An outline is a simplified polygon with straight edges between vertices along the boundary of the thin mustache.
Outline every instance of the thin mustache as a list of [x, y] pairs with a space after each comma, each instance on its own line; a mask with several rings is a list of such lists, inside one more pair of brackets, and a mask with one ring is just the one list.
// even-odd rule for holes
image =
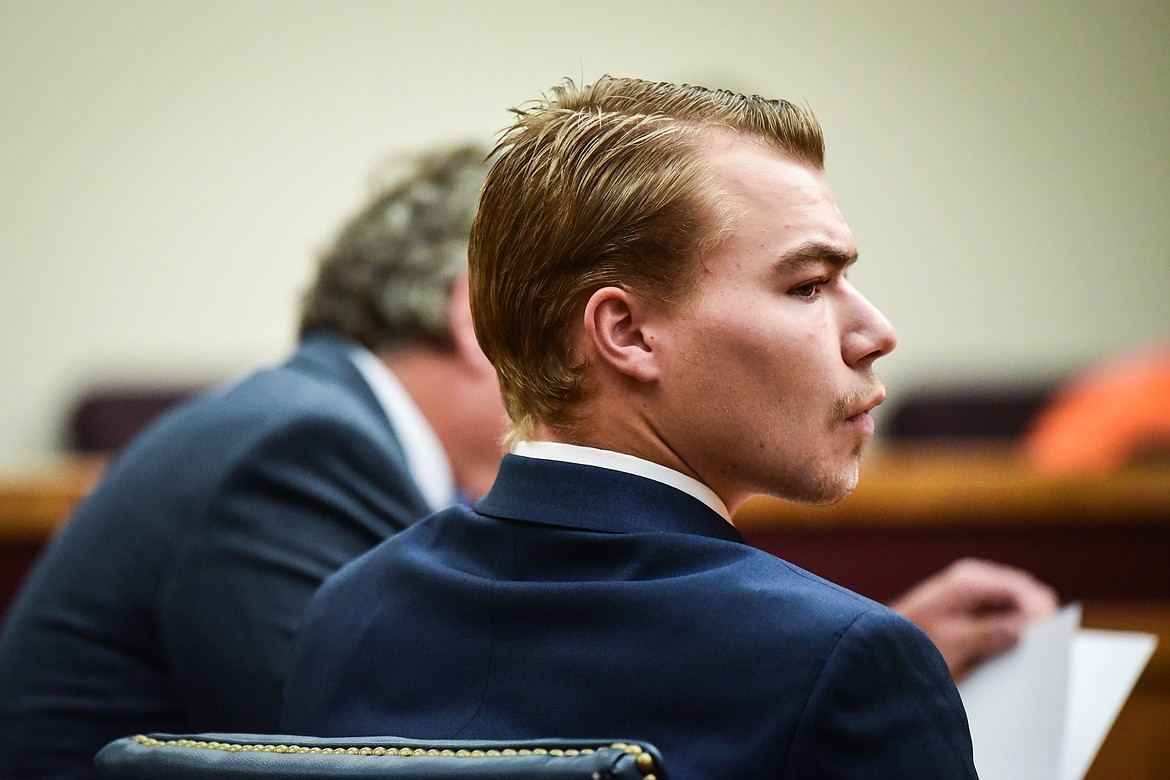
[[846, 392], [834, 400], [832, 412], [835, 420], [842, 422], [856, 414], [868, 404], [872, 398], [883, 393], [884, 389], [880, 381], [875, 378], [871, 385]]

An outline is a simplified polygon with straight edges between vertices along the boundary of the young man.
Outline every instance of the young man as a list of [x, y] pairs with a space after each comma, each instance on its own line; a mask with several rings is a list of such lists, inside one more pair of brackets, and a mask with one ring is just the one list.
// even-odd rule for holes
[[503, 138], [481, 200], [471, 240], [471, 303], [479, 341], [499, 374], [513, 445], [489, 494], [474, 507], [442, 511], [383, 544], [330, 579], [309, 607], [286, 692], [283, 729], [291, 733], [500, 739], [542, 736], [614, 736], [648, 740], [660, 748], [675, 778], [975, 778], [965, 714], [942, 658], [921, 630], [889, 610], [746, 545], [729, 520], [746, 498], [762, 493], [813, 504], [840, 500], [857, 481], [860, 452], [874, 430], [870, 412], [885, 397], [873, 363], [895, 347], [895, 331], [845, 277], [858, 251], [822, 175], [823, 137], [813, 116], [790, 103], [697, 88], [606, 77], [585, 88], [566, 83], [523, 113]]
[[144, 731], [275, 731], [293, 634], [309, 597], [328, 573], [416, 520], [455, 501], [457, 491], [474, 498], [488, 489], [498, 467], [505, 419], [494, 372], [475, 342], [467, 296], [466, 241], [485, 170], [481, 149], [458, 148], [420, 155], [345, 228], [323, 259], [302, 310], [300, 343], [291, 359], [195, 401], [152, 427], [123, 453], [44, 556], [8, 615], [0, 639], [0, 777], [90, 778], [94, 753], [112, 739]]

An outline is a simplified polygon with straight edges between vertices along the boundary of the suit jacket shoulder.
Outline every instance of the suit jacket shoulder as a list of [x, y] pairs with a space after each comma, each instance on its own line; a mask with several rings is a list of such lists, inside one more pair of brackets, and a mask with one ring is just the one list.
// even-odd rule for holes
[[364, 555], [327, 580], [306, 613], [286, 691], [282, 729], [322, 734], [373, 733], [460, 738], [515, 738], [553, 733], [560, 735], [624, 734], [649, 740], [662, 749], [669, 769], [680, 778], [827, 778], [974, 777], [969, 738], [960, 701], [940, 656], [920, 630], [884, 607], [747, 545], [731, 525], [696, 499], [659, 483], [603, 469], [508, 456], [492, 491], [472, 510], [457, 507], [430, 517]]
[[426, 514], [427, 507], [407, 471], [394, 431], [338, 338], [323, 334], [307, 339], [285, 364], [258, 372], [186, 404], [155, 424], [122, 453], [41, 559], [12, 606], [0, 636], [0, 776], [51, 767], [79, 778], [92, 773], [92, 754], [110, 739], [139, 731], [275, 731], [288, 654], [302, 610], [318, 584], [337, 567]]

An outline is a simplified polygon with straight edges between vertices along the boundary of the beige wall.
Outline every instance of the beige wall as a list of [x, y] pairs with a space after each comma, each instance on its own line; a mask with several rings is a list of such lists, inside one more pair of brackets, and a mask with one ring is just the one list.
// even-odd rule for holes
[[371, 169], [386, 152], [439, 139], [487, 137], [507, 121], [506, 110], [567, 75], [590, 78], [603, 72], [728, 86], [808, 102], [827, 128], [829, 177], [864, 257], [852, 275], [900, 328], [901, 345], [884, 370], [892, 393], [927, 378], [1058, 372], [1107, 353], [1170, 333], [1170, 6], [1165, 0], [990, 2], [738, 2], [494, 0], [308, 1], [6, 0], [0, 4], [0, 461], [28, 459], [56, 447], [61, 415], [80, 386], [105, 378], [225, 376], [282, 356], [290, 346], [296, 302], [317, 250], [363, 196]]

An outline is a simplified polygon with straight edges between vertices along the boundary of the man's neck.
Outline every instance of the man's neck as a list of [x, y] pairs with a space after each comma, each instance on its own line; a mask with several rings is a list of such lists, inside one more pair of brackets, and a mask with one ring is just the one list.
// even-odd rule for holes
[[454, 352], [427, 347], [416, 347], [380, 354], [380, 359], [393, 372], [428, 421], [446, 454], [459, 492], [469, 498], [475, 499], [485, 494], [495, 479], [501, 453], [497, 451], [482, 451], [475, 437], [469, 437], [463, 418], [456, 412], [460, 402], [458, 394], [467, 381], [460, 373], [462, 368]]

